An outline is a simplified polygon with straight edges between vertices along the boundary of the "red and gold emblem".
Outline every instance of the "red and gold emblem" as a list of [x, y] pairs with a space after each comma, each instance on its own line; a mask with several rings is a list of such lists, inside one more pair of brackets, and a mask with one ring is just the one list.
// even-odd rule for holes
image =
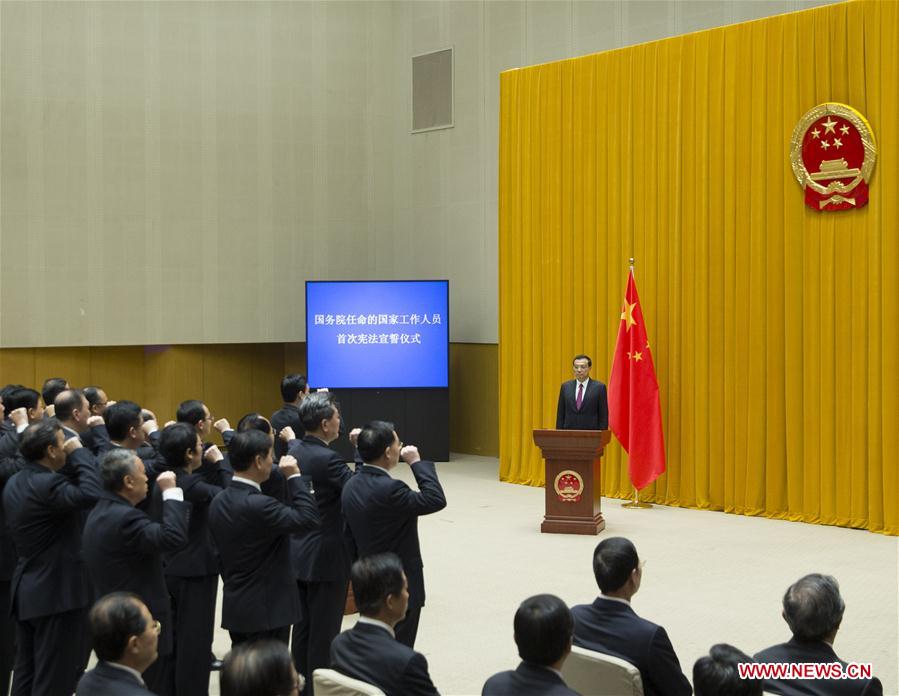
[[872, 129], [863, 115], [851, 107], [840, 103], [829, 102], [814, 107], [804, 115], [794, 129], [791, 144], [791, 161], [794, 174], [805, 191], [805, 204], [818, 211], [833, 211], [864, 207], [868, 201], [868, 185], [876, 160], [876, 145]]
[[584, 489], [584, 484], [583, 479], [578, 472], [571, 470], [564, 470], [557, 475], [554, 481], [554, 489], [560, 500], [564, 502], [579, 502]]

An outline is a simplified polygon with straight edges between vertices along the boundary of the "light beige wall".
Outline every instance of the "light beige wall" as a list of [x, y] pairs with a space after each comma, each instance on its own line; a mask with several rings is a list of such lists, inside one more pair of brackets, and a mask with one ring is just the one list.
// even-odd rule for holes
[[[819, 4], [813, 2], [572, 2], [436, 1], [432, 2], [5, 2], [0, 8], [0, 347], [301, 341], [305, 339], [303, 281], [309, 278], [450, 278], [452, 342], [497, 342], [497, 202], [498, 73], [504, 69], [587, 53]], [[410, 56], [451, 45], [455, 47], [455, 128], [410, 135]]]

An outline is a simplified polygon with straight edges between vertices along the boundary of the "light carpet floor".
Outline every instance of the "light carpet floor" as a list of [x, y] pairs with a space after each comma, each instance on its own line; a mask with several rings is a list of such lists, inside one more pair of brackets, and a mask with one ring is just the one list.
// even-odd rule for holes
[[[519, 603], [530, 594], [554, 593], [570, 604], [591, 602], [597, 593], [591, 565], [594, 546], [605, 536], [630, 537], [646, 565], [641, 589], [632, 601], [637, 613], [665, 627], [689, 679], [693, 663], [716, 642], [730, 642], [749, 654], [790, 637], [780, 614], [782, 595], [788, 585], [810, 571], [831, 574], [838, 578], [847, 608], [834, 648], [844, 660], [871, 663], [888, 696], [899, 696], [899, 539], [857, 530], [658, 506], [650, 510], [625, 510], [618, 499], [602, 499], [607, 528], [598, 537], [539, 533], [544, 499], [543, 489], [499, 483], [497, 459], [455, 454], [450, 462], [437, 465], [449, 505], [442, 511], [419, 521], [427, 593], [416, 648], [426, 655], [434, 684], [446, 695], [479, 694], [484, 681], [496, 671], [513, 668], [519, 662], [512, 636], [512, 618]], [[217, 655], [224, 655], [230, 644], [227, 632], [217, 628], [214, 646]], [[410, 470], [402, 464], [395, 475], [414, 485]], [[218, 695], [218, 677], [213, 675], [210, 693]], [[356, 617], [346, 617], [344, 629], [352, 625]]]

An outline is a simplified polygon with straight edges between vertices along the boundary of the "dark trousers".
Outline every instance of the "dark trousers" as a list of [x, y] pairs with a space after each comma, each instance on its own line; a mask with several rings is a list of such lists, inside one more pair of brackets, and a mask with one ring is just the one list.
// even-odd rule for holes
[[11, 584], [9, 580], [0, 581], [0, 696], [5, 696], [9, 693], [10, 679], [16, 654], [15, 645], [16, 624], [10, 613], [10, 588]]
[[414, 648], [414, 644], [416, 639], [421, 611], [422, 607], [414, 607], [410, 605], [407, 610], [405, 618], [394, 627], [396, 640], [410, 647]]
[[330, 644], [340, 631], [347, 594], [348, 584], [346, 580], [329, 582], [297, 581], [301, 608], [301, 620], [293, 626], [291, 651], [296, 669], [306, 679], [305, 696], [312, 696], [314, 692], [312, 674], [316, 668], [328, 668], [330, 664]]
[[184, 577], [166, 576], [166, 583], [171, 597], [174, 628], [174, 683], [176, 696], [204, 696], [208, 694], [210, 675], [211, 650], [213, 639], [218, 575], [194, 577]]
[[13, 696], [59, 696], [73, 693], [83, 667], [83, 645], [86, 625], [84, 608], [61, 613], [17, 622], [17, 650], [12, 689]]
[[287, 625], [273, 629], [262, 631], [246, 633], [241, 632], [229, 631], [232, 642], [232, 648], [238, 644], [267, 639], [277, 640], [287, 645], [289, 642], [291, 626]]
[[174, 667], [171, 653], [167, 655], [159, 655], [152, 665], [143, 672], [142, 676], [147, 687], [152, 693], [158, 696], [174, 696]]

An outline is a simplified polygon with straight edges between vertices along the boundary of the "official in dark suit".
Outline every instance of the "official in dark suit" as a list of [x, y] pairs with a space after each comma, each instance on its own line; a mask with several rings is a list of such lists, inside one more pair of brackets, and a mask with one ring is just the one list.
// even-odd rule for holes
[[260, 484], [269, 478], [272, 467], [272, 438], [261, 431], [251, 429], [236, 434], [230, 441], [230, 462], [235, 473], [229, 486], [212, 501], [209, 513], [210, 531], [219, 554], [224, 585], [222, 616], [222, 627], [230, 631], [233, 644], [264, 638], [273, 638], [288, 643], [290, 626], [299, 620], [299, 600], [290, 560], [290, 534], [319, 526], [320, 520], [314, 497], [302, 479], [296, 460], [292, 457], [284, 457], [278, 465], [287, 478], [290, 505], [285, 505], [262, 492]]
[[143, 462], [130, 450], [115, 447], [100, 459], [100, 473], [105, 490], [88, 517], [83, 536], [85, 558], [95, 590], [99, 596], [118, 591], [132, 592], [139, 596], [162, 625], [158, 649], [160, 657], [146, 672], [144, 677], [150, 689], [161, 696], [172, 693], [169, 659], [173, 645], [171, 604], [163, 572], [163, 554], [178, 550], [187, 544], [189, 504], [185, 502], [182, 489], [176, 487], [176, 473], [169, 471], [161, 473], [156, 482], [162, 498], [162, 523], [155, 522], [144, 512], [135, 506], [147, 496], [148, 484]]
[[154, 419], [144, 420], [144, 409], [134, 402], [123, 400], [108, 406], [104, 413], [104, 419], [111, 442], [110, 449], [121, 448], [133, 451], [142, 462], [148, 479], [148, 487], [147, 496], [138, 504], [139, 508], [146, 511], [149, 507], [152, 492], [158, 472], [157, 453], [154, 446], [147, 439], [159, 429]]
[[210, 659], [214, 632], [216, 599], [218, 586], [218, 563], [208, 526], [208, 512], [210, 503], [227, 485], [225, 472], [220, 468], [223, 457], [217, 446], [212, 446], [204, 452], [200, 432], [192, 423], [181, 422], [165, 427], [160, 436], [159, 449], [168, 468], [175, 473], [177, 485], [184, 493], [184, 498], [190, 505], [190, 511], [187, 546], [165, 554], [165, 580], [171, 597], [175, 640], [174, 651], [174, 675], [175, 693], [179, 695], [201, 696], [208, 693], [210, 673]]
[[160, 626], [141, 599], [132, 593], [117, 592], [107, 595], [99, 600], [92, 608], [89, 615], [90, 629], [93, 645], [99, 661], [94, 669], [84, 674], [78, 684], [76, 696], [143, 696], [152, 694], [147, 688], [142, 675], [157, 658], [157, 648]]
[[711, 646], [709, 655], [701, 657], [693, 665], [693, 687], [695, 696], [763, 696], [763, 680], [740, 676], [739, 665], [753, 663], [753, 659], [732, 645], [722, 643]]
[[306, 695], [313, 694], [312, 674], [315, 669], [328, 666], [331, 641], [340, 631], [347, 592], [351, 561], [351, 545], [341, 507], [341, 495], [346, 482], [352, 478], [353, 472], [338, 453], [327, 446], [338, 437], [340, 426], [339, 406], [330, 393], [314, 393], [303, 400], [300, 411], [306, 435], [301, 441], [293, 441], [288, 452], [302, 463], [303, 478], [314, 490], [321, 521], [320, 527], [293, 536], [291, 542], [291, 556], [298, 587], [301, 611], [300, 621], [294, 625], [291, 647], [295, 665], [306, 681]]
[[110, 439], [105, 426], [105, 421], [102, 421], [103, 415], [108, 404], [108, 399], [106, 393], [100, 387], [94, 386], [83, 387], [83, 393], [89, 404], [89, 411], [91, 416], [99, 416], [103, 425], [103, 429], [92, 427], [80, 435], [83, 445], [89, 449], [98, 457], [111, 447]]
[[[374, 420], [362, 429], [357, 439], [357, 449], [364, 463], [362, 470], [345, 484], [342, 496], [342, 508], [360, 557], [388, 551], [396, 553], [402, 560], [409, 586], [409, 605], [405, 620], [397, 626], [397, 640], [413, 648], [421, 611], [425, 603], [425, 589], [417, 523], [418, 517], [439, 511], [446, 506], [446, 499], [433, 462], [421, 461], [417, 447], [402, 445], [392, 423]], [[402, 458], [410, 467], [421, 492], [415, 492], [404, 483], [391, 477], [390, 472]]]
[[399, 641], [395, 634], [395, 625], [403, 620], [410, 599], [409, 588], [401, 560], [395, 553], [382, 553], [361, 558], [352, 565], [351, 574], [355, 600], [361, 616], [353, 628], [337, 636], [332, 642], [330, 655], [332, 668], [348, 676], [377, 686], [389, 696], [432, 696], [438, 693], [430, 678], [427, 661], [424, 656]]
[[593, 559], [593, 569], [601, 594], [593, 603], [572, 607], [575, 622], [574, 642], [577, 646], [618, 657], [630, 662], [640, 671], [645, 696], [687, 696], [692, 693], [692, 688], [683, 673], [672, 645], [664, 628], [638, 616], [630, 605], [631, 598], [639, 589], [642, 579], [642, 566], [634, 546], [627, 538], [613, 537], [603, 541], [596, 547]]
[[[839, 663], [844, 670], [848, 664], [837, 656], [832, 646], [841, 624], [845, 608], [836, 579], [831, 576], [810, 573], [789, 587], [784, 595], [782, 616], [790, 628], [792, 637], [788, 642], [770, 647], [756, 654], [753, 659], [761, 663]], [[874, 677], [853, 679], [769, 679], [765, 681], [765, 691], [786, 696], [882, 696], [883, 688], [879, 679]]]
[[[20, 448], [25, 461], [24, 468], [9, 480], [3, 491], [3, 504], [7, 524], [18, 554], [11, 590], [11, 608], [17, 623], [17, 650], [12, 693], [16, 696], [54, 696], [71, 693], [84, 666], [85, 612], [89, 599], [81, 553], [80, 510], [93, 504], [101, 493], [93, 456], [76, 438], [65, 444], [62, 428], [54, 418], [27, 427], [22, 435]], [[58, 473], [66, 464], [67, 454], [75, 472], [72, 480]]]
[[271, 425], [276, 436], [274, 452], [276, 460], [288, 452], [287, 444], [277, 436], [285, 427], [290, 427], [298, 439], [302, 439], [304, 435], [304, 429], [300, 415], [300, 406], [305, 396], [309, 394], [309, 387], [305, 375], [295, 374], [288, 374], [283, 377], [280, 386], [280, 391], [284, 404], [271, 415]]
[[107, 451], [111, 446], [107, 430], [102, 417], [91, 415], [88, 402], [82, 391], [77, 389], [61, 391], [55, 401], [55, 416], [64, 429], [66, 439], [73, 437], [78, 437], [84, 446], [91, 450], [94, 455]]
[[484, 685], [481, 696], [579, 696], [576, 692], [566, 686], [560, 670], [571, 651], [573, 626], [571, 613], [563, 601], [554, 595], [544, 594], [528, 598], [519, 606], [514, 618], [514, 638], [522, 661], [516, 669], [499, 673], [489, 678]]
[[588, 378], [593, 361], [586, 355], [577, 355], [573, 360], [575, 379], [563, 383], [560, 390], [557, 409], [556, 429], [583, 430], [604, 430], [608, 428], [608, 409], [606, 385], [599, 381]]

